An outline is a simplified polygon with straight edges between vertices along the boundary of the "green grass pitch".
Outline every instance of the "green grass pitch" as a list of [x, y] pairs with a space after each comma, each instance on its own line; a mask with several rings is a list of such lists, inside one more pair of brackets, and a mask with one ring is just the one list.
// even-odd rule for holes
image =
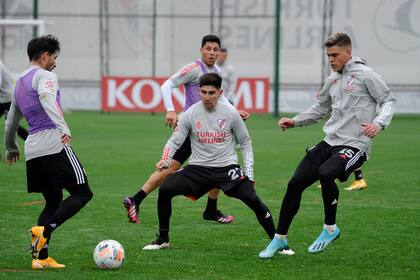
[[[340, 194], [337, 221], [342, 231], [342, 236], [323, 253], [315, 255], [307, 253], [307, 248], [321, 231], [323, 222], [323, 209], [320, 189], [314, 185], [304, 193], [300, 210], [293, 223], [289, 235], [289, 245], [297, 253], [293, 256], [276, 255], [272, 260], [259, 260], [258, 253], [270, 242], [251, 211], [239, 201], [221, 195], [218, 206], [225, 212], [237, 217], [232, 224], [224, 225], [202, 220], [201, 215], [207, 198], [194, 202], [183, 197], [175, 197], [171, 225], [171, 249], [152, 252], [142, 251], [143, 246], [154, 239], [157, 228], [156, 200], [157, 192], [152, 193], [143, 203], [140, 215], [141, 224], [129, 224], [122, 203], [124, 196], [134, 194], [152, 172], [171, 130], [163, 126], [163, 115], [137, 114], [105, 114], [94, 112], [73, 112], [65, 115], [72, 132], [72, 146], [87, 171], [94, 198], [84, 209], [55, 232], [50, 247], [50, 255], [67, 266], [62, 270], [32, 271], [28, 249], [29, 239], [27, 231], [36, 221], [43, 206], [41, 194], [27, 194], [26, 189], [25, 162], [21, 160], [11, 168], [2, 163], [0, 169], [0, 279], [94, 279], [420, 279], [420, 197], [420, 115], [396, 116], [390, 127], [375, 139], [371, 159], [362, 168], [369, 187], [366, 191], [348, 192], [343, 190], [349, 183], [339, 184]], [[277, 127], [277, 120], [269, 116], [254, 115], [246, 122], [254, 143], [256, 189], [261, 198], [271, 210], [277, 225], [279, 209], [287, 183], [305, 150], [323, 138], [322, 124], [282, 132]], [[92, 256], [95, 245], [103, 239], [114, 239], [123, 244], [126, 254], [126, 261], [122, 269], [117, 271], [104, 271], [95, 266]], [[0, 149], [4, 160], [4, 145]], [[0, 130], [4, 130], [3, 118]], [[22, 151], [23, 142], [19, 140]]]

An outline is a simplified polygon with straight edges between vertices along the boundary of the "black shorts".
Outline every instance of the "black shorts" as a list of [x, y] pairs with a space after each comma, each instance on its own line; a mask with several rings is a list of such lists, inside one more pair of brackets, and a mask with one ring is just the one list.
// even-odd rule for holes
[[332, 146], [325, 142], [324, 140], [319, 143], [306, 151], [307, 155], [315, 165], [319, 167], [328, 160], [333, 164], [334, 162], [336, 166], [343, 166], [343, 169], [341, 173], [338, 178], [341, 182], [345, 182], [353, 171], [361, 167], [366, 160], [366, 153], [356, 148], [348, 146]]
[[180, 148], [177, 150], [172, 158], [173, 159], [181, 163], [181, 166], [184, 162], [188, 161], [187, 160], [190, 156], [192, 152], [191, 149], [191, 142], [189, 137], [188, 136]]
[[207, 193], [210, 189], [217, 188], [221, 189], [225, 192], [229, 190], [237, 185], [241, 182], [245, 180], [249, 180], [247, 176], [245, 176], [239, 165], [231, 165], [224, 167], [209, 167], [193, 165], [188, 165], [183, 169], [175, 173], [184, 177], [194, 194], [195, 199], [200, 197]]
[[44, 156], [32, 159], [26, 162], [28, 192], [41, 192], [52, 189], [61, 189], [83, 184], [87, 183], [87, 178], [85, 171], [80, 162], [72, 150], [70, 146], [67, 146], [58, 153]]

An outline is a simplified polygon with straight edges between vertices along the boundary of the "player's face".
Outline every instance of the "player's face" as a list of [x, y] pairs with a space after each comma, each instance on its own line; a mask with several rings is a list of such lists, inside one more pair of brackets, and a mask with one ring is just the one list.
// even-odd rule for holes
[[41, 56], [41, 60], [42, 68], [46, 69], [44, 70], [52, 71], [56, 66], [56, 60], [58, 56], [58, 53], [49, 54], [48, 52], [44, 52]]
[[216, 106], [219, 98], [222, 93], [222, 90], [215, 87], [213, 86], [208, 85], [200, 87], [200, 94], [202, 102], [206, 110], [213, 110]]
[[215, 63], [218, 57], [220, 51], [219, 44], [216, 42], [206, 42], [204, 46], [201, 49], [200, 47], [201, 56], [202, 60], [207, 66], [212, 67]]
[[352, 55], [352, 53], [351, 48], [347, 47], [333, 46], [332, 47], [326, 48], [326, 51], [330, 65], [332, 70], [336, 72], [341, 72], [345, 64], [351, 59]]

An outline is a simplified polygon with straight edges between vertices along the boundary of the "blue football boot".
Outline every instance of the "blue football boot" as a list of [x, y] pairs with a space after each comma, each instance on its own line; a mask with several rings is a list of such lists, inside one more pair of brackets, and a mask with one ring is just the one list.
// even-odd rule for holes
[[271, 258], [278, 252], [282, 253], [280, 254], [292, 255], [295, 253], [290, 249], [289, 248], [288, 244], [287, 239], [280, 239], [276, 237], [273, 238], [273, 239], [265, 249], [259, 253], [259, 257], [264, 259]]
[[327, 229], [323, 229], [321, 233], [315, 241], [308, 248], [308, 252], [311, 253], [318, 253], [324, 251], [329, 244], [335, 240], [340, 237], [340, 231], [338, 227], [337, 227], [335, 231], [333, 233], [329, 233]]

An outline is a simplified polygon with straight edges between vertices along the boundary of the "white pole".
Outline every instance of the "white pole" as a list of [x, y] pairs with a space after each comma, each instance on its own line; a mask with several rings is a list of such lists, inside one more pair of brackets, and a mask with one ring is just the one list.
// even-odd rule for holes
[[[46, 23], [44, 20], [36, 19], [0, 19], [0, 26], [37, 26], [37, 36], [40, 36], [45, 34], [45, 29]], [[47, 24], [51, 24], [53, 23], [49, 23]]]

